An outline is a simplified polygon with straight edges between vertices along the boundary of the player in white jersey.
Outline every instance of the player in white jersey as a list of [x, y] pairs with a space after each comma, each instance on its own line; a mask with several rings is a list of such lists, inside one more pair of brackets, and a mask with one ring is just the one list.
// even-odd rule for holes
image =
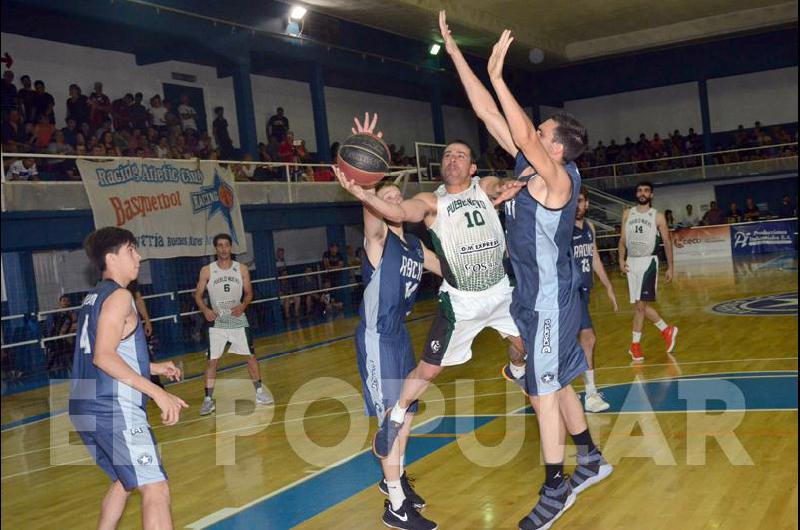
[[[216, 410], [213, 395], [218, 361], [225, 351], [247, 356], [248, 369], [256, 391], [256, 403], [263, 405], [273, 404], [274, 400], [268, 390], [263, 386], [258, 363], [251, 345], [249, 325], [245, 312], [253, 297], [253, 293], [248, 268], [233, 260], [232, 249], [232, 238], [227, 234], [219, 234], [213, 238], [213, 244], [216, 251], [216, 260], [201, 269], [194, 296], [197, 305], [209, 324], [214, 323], [208, 328], [209, 344], [207, 354], [208, 360], [205, 378], [205, 395], [200, 414], [207, 415]], [[207, 288], [211, 307], [207, 307], [202, 295]]]
[[406, 380], [399, 401], [389, 412], [391, 420], [383, 422], [373, 442], [373, 452], [382, 459], [387, 457], [405, 420], [406, 409], [422, 395], [429, 384], [446, 367], [467, 362], [472, 357], [471, 344], [478, 333], [486, 327], [492, 327], [511, 342], [509, 354], [516, 362], [524, 365], [524, 352], [517, 328], [510, 314], [512, 288], [504, 269], [505, 236], [492, 200], [500, 196], [503, 187], [500, 179], [493, 177], [474, 177], [477, 168], [470, 146], [462, 141], [452, 141], [444, 150], [441, 166], [443, 185], [434, 193], [424, 192], [397, 205], [385, 201], [376, 195], [366, 193], [364, 189], [340, 174], [339, 179], [343, 187], [389, 222], [424, 222], [430, 231], [435, 249], [440, 261], [444, 280], [440, 289], [438, 314], [431, 328], [420, 362]]
[[665, 340], [667, 353], [673, 353], [679, 328], [667, 324], [651, 305], [656, 299], [659, 260], [657, 254], [659, 235], [663, 242], [668, 265], [665, 277], [667, 284], [673, 280], [673, 252], [671, 239], [665, 216], [652, 207], [653, 189], [652, 183], [644, 181], [639, 183], [636, 188], [637, 205], [623, 212], [621, 236], [619, 242], [619, 261], [621, 269], [627, 276], [631, 303], [635, 305], [632, 340], [629, 353], [636, 363], [645, 359], [640, 344], [645, 317], [656, 325]]

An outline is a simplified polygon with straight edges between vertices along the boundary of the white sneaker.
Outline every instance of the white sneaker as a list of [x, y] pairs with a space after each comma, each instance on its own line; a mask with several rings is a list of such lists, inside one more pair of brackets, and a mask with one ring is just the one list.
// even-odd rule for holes
[[262, 405], [269, 405], [274, 404], [274, 399], [270, 392], [268, 391], [263, 386], [256, 390], [256, 400], [257, 404]]
[[203, 401], [199, 414], [202, 416], [208, 415], [215, 411], [215, 402], [211, 397], [206, 396]]
[[585, 410], [588, 412], [601, 412], [606, 410], [610, 408], [610, 405], [603, 398], [601, 394], [596, 392], [596, 393], [586, 396], [585, 401]]

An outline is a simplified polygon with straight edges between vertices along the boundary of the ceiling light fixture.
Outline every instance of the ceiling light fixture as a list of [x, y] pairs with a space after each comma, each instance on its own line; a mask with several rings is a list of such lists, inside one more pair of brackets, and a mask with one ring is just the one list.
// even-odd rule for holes
[[294, 6], [291, 11], [289, 16], [290, 20], [302, 20], [305, 15], [306, 15], [307, 11], [306, 7], [298, 6]]

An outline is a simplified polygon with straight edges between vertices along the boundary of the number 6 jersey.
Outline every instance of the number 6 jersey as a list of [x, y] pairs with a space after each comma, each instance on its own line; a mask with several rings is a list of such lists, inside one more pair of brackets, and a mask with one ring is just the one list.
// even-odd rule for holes
[[432, 236], [434, 248], [440, 260], [444, 279], [442, 289], [446, 291], [450, 287], [465, 291], [483, 291], [495, 285], [506, 276], [503, 264], [503, 259], [506, 248], [503, 229], [492, 202], [480, 186], [480, 177], [473, 177], [469, 188], [458, 194], [449, 194], [443, 185], [436, 190], [437, 204], [437, 216], [435, 222], [428, 228]]
[[243, 292], [243, 284], [240, 270], [241, 264], [233, 260], [230, 269], [221, 269], [215, 260], [209, 266], [209, 280], [207, 288], [212, 308], [218, 316], [214, 323], [214, 327], [226, 329], [248, 327], [248, 321], [245, 313], [238, 317], [231, 315], [231, 309], [241, 303]]

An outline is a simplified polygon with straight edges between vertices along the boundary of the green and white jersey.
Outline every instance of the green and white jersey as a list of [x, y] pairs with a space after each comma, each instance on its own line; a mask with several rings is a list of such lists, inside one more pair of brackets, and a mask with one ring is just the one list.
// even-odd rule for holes
[[231, 309], [241, 303], [243, 294], [243, 285], [239, 262], [233, 261], [230, 269], [221, 269], [215, 260], [209, 265], [210, 275], [207, 287], [212, 309], [218, 316], [214, 322], [214, 327], [226, 329], [248, 327], [248, 321], [245, 314], [235, 318], [231, 313]]
[[475, 292], [486, 290], [501, 281], [506, 275], [503, 265], [503, 260], [506, 248], [504, 232], [497, 213], [489, 198], [480, 186], [478, 177], [473, 177], [469, 188], [458, 194], [449, 194], [443, 185], [436, 190], [437, 204], [437, 217], [433, 225], [429, 227], [432, 236], [434, 248], [440, 260], [444, 279], [443, 290], [447, 290], [448, 285], [458, 290]]
[[648, 211], [642, 213], [638, 211], [636, 207], [632, 207], [629, 211], [625, 226], [624, 225], [627, 252], [627, 256], [632, 257], [644, 257], [656, 254], [659, 234], [656, 221], [657, 215], [657, 210], [651, 207]]

